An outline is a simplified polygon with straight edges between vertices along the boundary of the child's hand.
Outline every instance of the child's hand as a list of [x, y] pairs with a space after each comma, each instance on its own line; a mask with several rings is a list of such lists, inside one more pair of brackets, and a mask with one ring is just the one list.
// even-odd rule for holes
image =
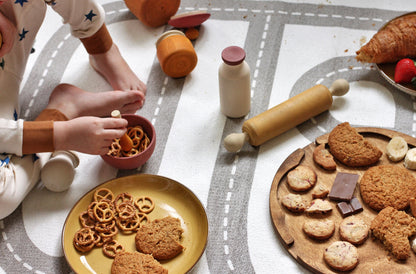
[[12, 48], [15, 40], [15, 38], [17, 35], [17, 31], [14, 25], [0, 12], [0, 32], [2, 37], [2, 41], [0, 49], [0, 57], [2, 57], [11, 51]]
[[114, 138], [119, 138], [126, 132], [127, 122], [125, 119], [115, 118], [82, 117], [67, 121], [59, 122], [54, 122], [54, 144], [56, 150], [72, 150], [88, 154], [103, 155], [107, 153]]

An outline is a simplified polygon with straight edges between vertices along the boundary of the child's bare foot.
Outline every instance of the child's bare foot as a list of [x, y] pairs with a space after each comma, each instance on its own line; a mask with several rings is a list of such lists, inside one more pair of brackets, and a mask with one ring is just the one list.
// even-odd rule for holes
[[90, 55], [90, 63], [93, 68], [106, 79], [109, 84], [116, 90], [138, 90], [146, 94], [146, 86], [136, 75], [131, 69], [122, 56], [117, 46], [114, 43], [112, 46], [106, 53]]
[[53, 91], [49, 99], [49, 102], [47, 108], [52, 109], [56, 109], [62, 112], [67, 118], [71, 119], [82, 116], [90, 116], [105, 117], [110, 116], [111, 111], [117, 109], [122, 113], [134, 113], [143, 106], [144, 96], [142, 92], [137, 90], [117, 91], [111, 91], [95, 93], [86, 91], [72, 85], [66, 84], [59, 84]]

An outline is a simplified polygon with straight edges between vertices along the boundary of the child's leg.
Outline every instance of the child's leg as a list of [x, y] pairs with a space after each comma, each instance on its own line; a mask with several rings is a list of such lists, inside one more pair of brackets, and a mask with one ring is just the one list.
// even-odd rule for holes
[[117, 109], [122, 113], [134, 113], [142, 107], [144, 99], [142, 92], [135, 90], [129, 90], [124, 92], [118, 91], [111, 91], [96, 93], [85, 91], [75, 86], [67, 84], [59, 84], [53, 91], [50, 97], [47, 109], [56, 109], [63, 113], [68, 119], [71, 119], [82, 116], [91, 116], [106, 117], [110, 116], [111, 111]]
[[146, 94], [146, 86], [136, 75], [131, 69], [122, 56], [117, 46], [114, 43], [107, 52], [98, 54], [90, 54], [90, 62], [93, 68], [104, 77], [111, 86], [116, 90], [138, 90]]
[[30, 154], [22, 158], [18, 157], [13, 157], [8, 167], [0, 167], [2, 175], [8, 175], [8, 180], [1, 180], [0, 185], [0, 220], [11, 214], [16, 209], [39, 180], [40, 163], [39, 160], [33, 163], [33, 158]]

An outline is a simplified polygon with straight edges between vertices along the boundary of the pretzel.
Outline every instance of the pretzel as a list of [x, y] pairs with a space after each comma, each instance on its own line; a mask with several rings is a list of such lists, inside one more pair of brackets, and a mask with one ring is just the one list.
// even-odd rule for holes
[[112, 144], [110, 145], [109, 150], [107, 154], [114, 157], [129, 157], [137, 155], [143, 151], [149, 146], [150, 142], [149, 138], [141, 126], [138, 125], [133, 127], [128, 127], [126, 132], [127, 136], [131, 139], [133, 144], [132, 149], [125, 152], [120, 144], [120, 139], [118, 138], [113, 140]]
[[93, 199], [97, 202], [103, 200], [103, 199], [107, 199], [111, 201], [115, 200], [114, 199], [114, 195], [112, 191], [106, 188], [99, 188], [101, 189], [97, 189], [94, 193]]
[[108, 150], [107, 155], [113, 156], [116, 157], [121, 157], [121, 150], [122, 152], [121, 146], [119, 142], [119, 141], [118, 137], [117, 139], [114, 139], [109, 148], [109, 152]]
[[97, 222], [94, 227], [95, 231], [99, 232], [99, 233], [111, 231], [116, 224], [116, 223], [115, 219], [113, 219], [109, 222], [105, 223], [101, 222]]
[[81, 252], [85, 252], [89, 251], [94, 247], [96, 240], [95, 233], [91, 228], [85, 227], [77, 231], [73, 239], [73, 243], [76, 249]]
[[133, 204], [129, 201], [127, 202], [123, 202], [118, 206], [117, 210], [119, 219], [124, 220], [128, 220], [134, 218], [135, 213], [135, 208]]
[[110, 240], [112, 241], [106, 242], [103, 246], [103, 253], [107, 256], [111, 258], [113, 258], [115, 257], [117, 253], [124, 251], [124, 247], [119, 243], [115, 240]]
[[114, 217], [114, 213], [109, 203], [108, 203], [104, 201], [99, 201], [93, 208], [93, 212], [95, 219], [99, 221], [100, 222], [107, 222], [111, 221]]
[[150, 140], [147, 136], [147, 134], [144, 139], [140, 142], [139, 151], [141, 152], [145, 150], [145, 148], [146, 150], [149, 144], [150, 144]]
[[82, 212], [79, 216], [79, 219], [82, 227], [86, 227], [93, 228], [95, 227], [95, 220], [91, 218], [87, 209], [87, 211]]
[[133, 199], [132, 195], [126, 192], [120, 194], [118, 194], [114, 200], [114, 205], [117, 212], [119, 212], [119, 205], [125, 202], [129, 202], [129, 203], [133, 204]]
[[122, 151], [121, 154], [122, 156], [127, 157], [131, 157], [136, 155], [140, 153], [140, 152], [138, 149], [134, 148], [133, 148], [129, 151]]
[[113, 225], [115, 226], [113, 226], [107, 230], [102, 231], [104, 232], [99, 232], [99, 235], [104, 239], [109, 239], [111, 238], [112, 239], [116, 234], [117, 236], [118, 230], [117, 226]]
[[140, 144], [140, 142], [145, 134], [142, 127], [140, 126], [134, 126], [136, 127], [132, 127], [128, 128], [127, 133], [127, 134], [131, 139], [133, 142], [133, 148], [137, 148]]
[[136, 199], [134, 202], [135, 205], [140, 212], [148, 214], [154, 210], [155, 205], [153, 201], [150, 197], [144, 196]]

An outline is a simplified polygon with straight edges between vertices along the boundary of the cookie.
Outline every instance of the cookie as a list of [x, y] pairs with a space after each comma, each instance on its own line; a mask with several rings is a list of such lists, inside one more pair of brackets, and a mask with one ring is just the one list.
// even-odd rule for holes
[[140, 227], [137, 232], [135, 238], [136, 249], [141, 252], [147, 254], [152, 254], [155, 259], [160, 260], [167, 260], [176, 257], [185, 248], [180, 243], [183, 231], [180, 219], [169, 216], [161, 219], [156, 219], [151, 222], [145, 224]]
[[335, 225], [333, 221], [328, 219], [329, 220], [309, 220], [305, 221], [302, 228], [305, 234], [311, 238], [314, 239], [320, 240], [324, 240], [330, 238], [334, 233], [335, 229]]
[[332, 268], [336, 270], [342, 271], [346, 271], [351, 270], [355, 268], [359, 262], [358, 250], [355, 246], [348, 242], [344, 241], [335, 241], [329, 246], [325, 249], [324, 254], [324, 259], [327, 264]]
[[404, 167], [396, 165], [381, 165], [369, 168], [363, 175], [360, 181], [360, 191], [362, 199], [366, 203], [372, 208], [378, 211], [388, 206], [392, 206], [396, 209], [401, 210], [405, 209], [409, 204], [410, 199], [414, 197], [416, 192], [416, 180], [412, 174]]
[[308, 208], [305, 210], [307, 213], [314, 214], [324, 214], [328, 213], [332, 211], [332, 206], [330, 202], [326, 200], [320, 199], [313, 199]]
[[410, 257], [410, 248], [409, 237], [416, 234], [416, 219], [412, 217], [403, 211], [400, 211], [392, 207], [386, 207], [378, 213], [378, 214], [372, 221], [370, 227], [373, 236], [380, 240], [388, 251], [398, 260], [404, 260]]
[[361, 244], [367, 239], [369, 230], [369, 226], [365, 223], [361, 217], [357, 216], [351, 216], [346, 218], [341, 222], [339, 226], [339, 230], [340, 236], [342, 240], [347, 241], [355, 245]]
[[336, 126], [330, 133], [328, 137], [328, 143], [331, 154], [338, 160], [344, 164], [351, 167], [356, 167], [367, 166], [376, 163], [382, 155], [382, 151], [374, 145], [372, 144], [356, 131], [356, 129], [352, 128], [347, 121]]
[[288, 184], [291, 189], [295, 191], [305, 191], [310, 189], [315, 185], [317, 180], [317, 176], [314, 170], [311, 168], [307, 166], [299, 165], [301, 166], [298, 166], [287, 174], [287, 178]]
[[168, 270], [163, 267], [158, 261], [154, 259], [152, 255], [145, 254], [138, 252], [121, 252], [116, 255], [112, 263], [111, 270], [111, 274], [116, 274], [123, 273], [127, 274], [142, 273], [167, 274]]
[[323, 199], [324, 198], [328, 195], [329, 191], [328, 187], [322, 184], [318, 184], [313, 190], [311, 194], [312, 194], [312, 198], [315, 199], [319, 198]]
[[336, 170], [336, 163], [331, 153], [325, 148], [325, 144], [320, 144], [314, 149], [313, 154], [313, 158], [314, 162], [323, 168], [327, 170]]
[[284, 206], [290, 211], [297, 213], [300, 213], [306, 210], [306, 204], [302, 196], [298, 194], [294, 194], [290, 193], [284, 196], [283, 196], [281, 201], [283, 205]]

